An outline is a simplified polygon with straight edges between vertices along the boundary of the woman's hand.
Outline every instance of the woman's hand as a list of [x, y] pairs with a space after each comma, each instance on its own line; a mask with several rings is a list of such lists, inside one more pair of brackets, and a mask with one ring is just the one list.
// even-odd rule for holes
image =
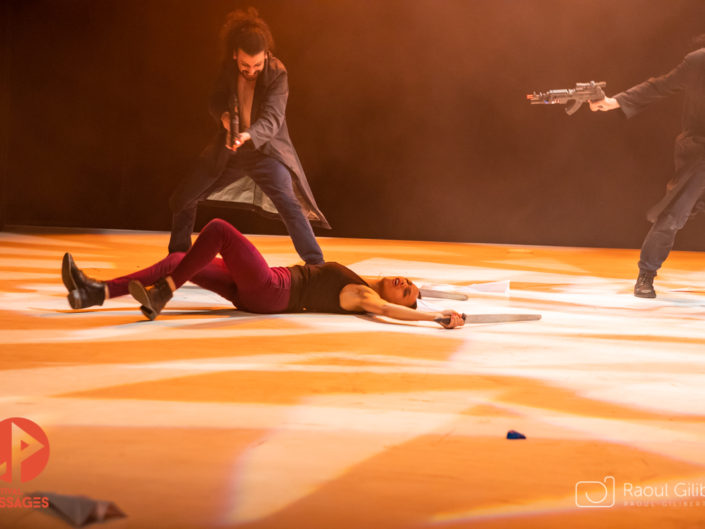
[[465, 324], [465, 320], [462, 315], [452, 310], [445, 310], [440, 312], [438, 317], [434, 320], [445, 328], [449, 329], [462, 326]]

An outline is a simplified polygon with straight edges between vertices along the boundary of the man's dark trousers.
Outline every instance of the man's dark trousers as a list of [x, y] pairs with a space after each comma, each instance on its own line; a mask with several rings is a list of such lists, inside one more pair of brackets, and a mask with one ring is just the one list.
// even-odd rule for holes
[[677, 232], [685, 225], [695, 205], [705, 192], [705, 163], [700, 163], [693, 169], [694, 173], [678, 195], [659, 216], [648, 233], [643, 243], [640, 256], [639, 269], [646, 272], [656, 273], [668, 256], [674, 244]]
[[187, 251], [191, 244], [191, 236], [195, 223], [198, 202], [204, 199], [216, 190], [221, 189], [246, 175], [253, 179], [266, 195], [270, 198], [277, 209], [287, 229], [298, 254], [308, 264], [315, 264], [323, 262], [323, 255], [312, 229], [294, 192], [291, 175], [287, 167], [277, 160], [267, 156], [246, 144], [231, 155], [226, 168], [220, 178], [216, 180], [209, 178], [198, 171], [183, 181], [171, 196], [170, 203], [173, 214], [171, 238], [169, 244], [169, 252]]

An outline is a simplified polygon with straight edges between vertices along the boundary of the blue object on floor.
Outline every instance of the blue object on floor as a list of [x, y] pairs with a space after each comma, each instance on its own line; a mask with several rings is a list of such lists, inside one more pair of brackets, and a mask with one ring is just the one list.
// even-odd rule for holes
[[526, 436], [521, 433], [514, 430], [511, 430], [507, 432], [506, 438], [509, 439], [526, 439]]

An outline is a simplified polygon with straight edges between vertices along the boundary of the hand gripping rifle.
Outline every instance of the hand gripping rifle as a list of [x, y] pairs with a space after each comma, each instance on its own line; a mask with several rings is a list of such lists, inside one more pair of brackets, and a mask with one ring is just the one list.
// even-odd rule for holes
[[565, 109], [566, 113], [570, 115], [574, 114], [584, 102], [588, 101], [592, 102], [599, 101], [605, 98], [605, 94], [602, 89], [606, 86], [606, 82], [599, 82], [591, 81], [587, 83], [577, 83], [575, 89], [566, 89], [550, 90], [546, 92], [535, 92], [526, 96], [531, 104], [566, 104], [572, 101], [571, 105]]

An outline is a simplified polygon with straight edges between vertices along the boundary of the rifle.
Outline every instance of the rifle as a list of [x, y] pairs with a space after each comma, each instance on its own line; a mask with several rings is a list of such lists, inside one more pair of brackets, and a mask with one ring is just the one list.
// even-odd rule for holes
[[231, 105], [229, 109], [230, 123], [230, 128], [228, 136], [228, 144], [230, 148], [234, 147], [238, 137], [239, 133], [239, 104], [238, 99], [236, 91], [232, 97]]
[[587, 83], [577, 83], [575, 89], [566, 89], [550, 90], [546, 92], [537, 92], [525, 95], [531, 104], [566, 104], [571, 101], [574, 102], [565, 110], [568, 115], [574, 114], [584, 102], [588, 101], [592, 102], [599, 101], [605, 98], [605, 94], [603, 90], [607, 82], [599, 82], [591, 81]]

